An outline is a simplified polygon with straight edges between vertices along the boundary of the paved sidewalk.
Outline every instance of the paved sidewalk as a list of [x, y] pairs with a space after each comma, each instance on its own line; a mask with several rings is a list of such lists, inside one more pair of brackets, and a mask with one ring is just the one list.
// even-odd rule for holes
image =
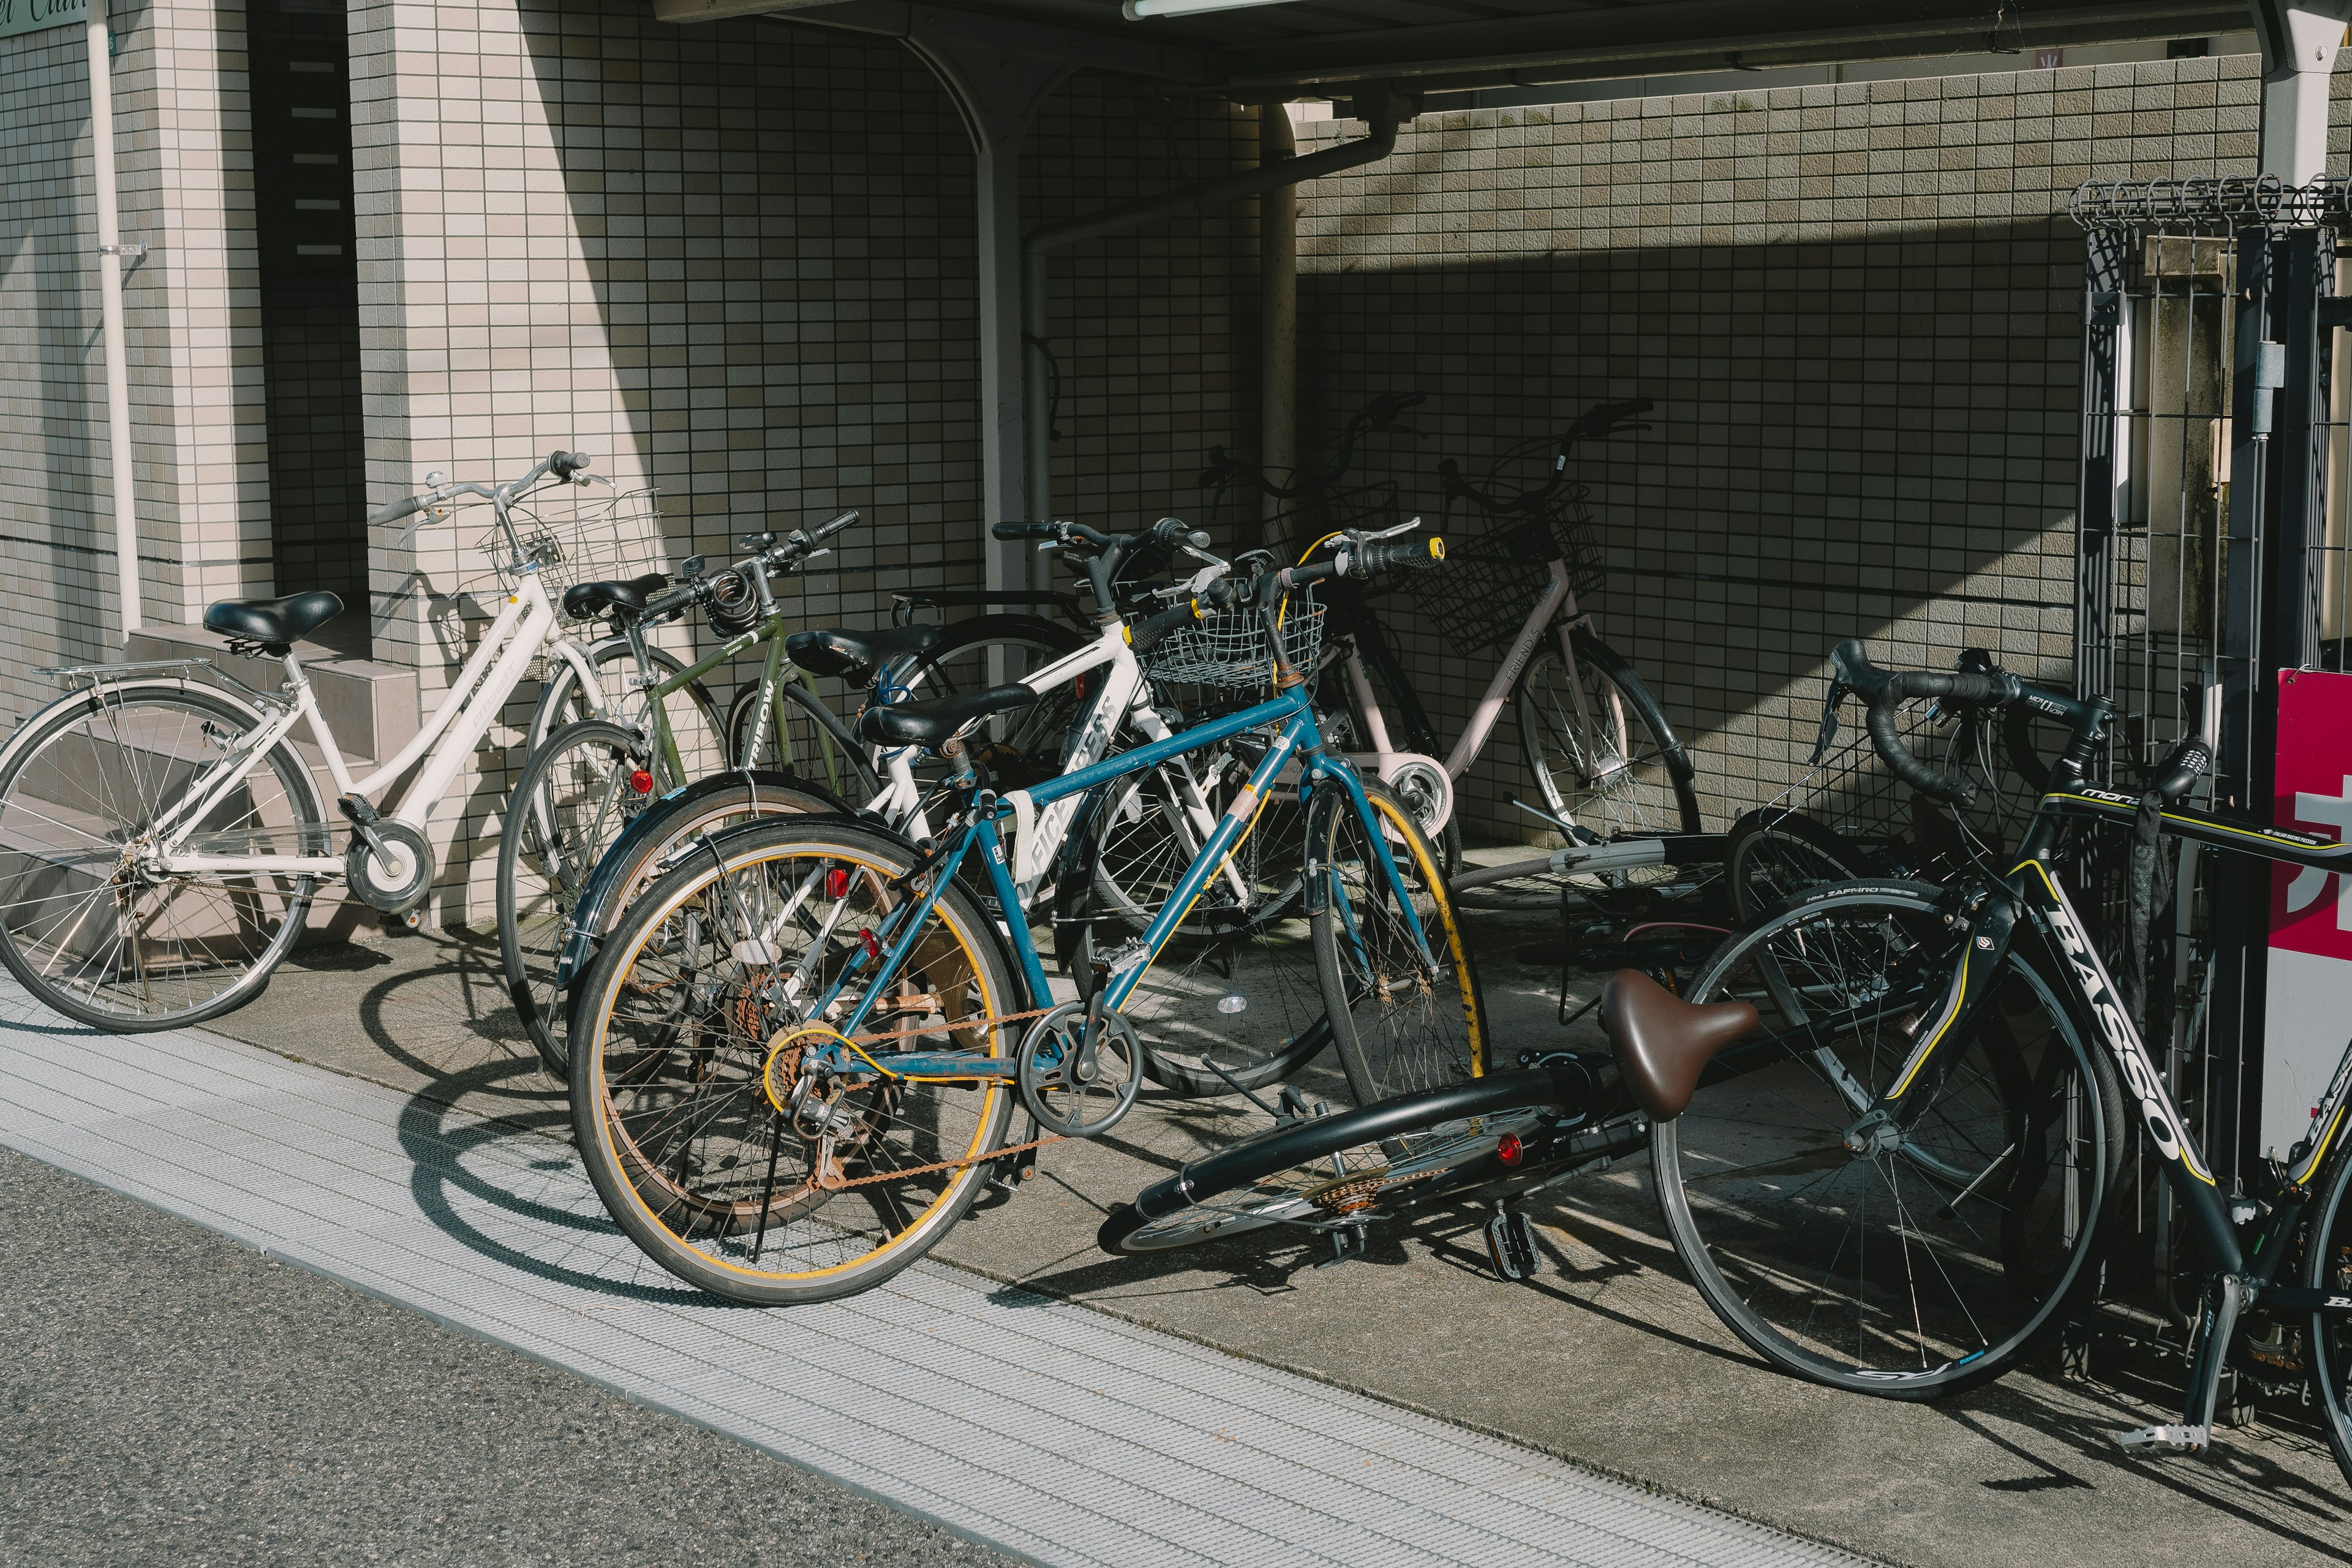
[[[1885, 1560], [1926, 1568], [2107, 1568], [2114, 1563], [2193, 1560], [2294, 1568], [2352, 1559], [2352, 1497], [2315, 1429], [2290, 1410], [2228, 1433], [2209, 1458], [2127, 1459], [2113, 1444], [2114, 1432], [2176, 1415], [2178, 1361], [2155, 1364], [2151, 1384], [2101, 1358], [2090, 1384], [2023, 1374], [1927, 1406], [1856, 1399], [1780, 1377], [1734, 1342], [1682, 1278], [1640, 1164], [1555, 1190], [1533, 1213], [1549, 1268], [1527, 1286], [1502, 1285], [1486, 1268], [1475, 1215], [1454, 1213], [1379, 1229], [1365, 1260], [1318, 1270], [1307, 1247], [1261, 1237], [1155, 1259], [1107, 1258], [1092, 1244], [1102, 1211], [1251, 1121], [1238, 1107], [1152, 1098], [1107, 1140], [1047, 1149], [1037, 1181], [955, 1228], [937, 1256], [975, 1272], [1487, 1431], [1579, 1463]], [[541, 1080], [504, 997], [493, 941], [408, 936], [381, 945], [299, 953], [257, 1003], [211, 1027], [401, 1089], [419, 1133], [487, 1118], [561, 1136], [564, 1105]], [[1475, 929], [1489, 1005], [1506, 1052], [1564, 1038], [1553, 1016], [1554, 966], [1517, 962], [1517, 949], [1557, 939], [1554, 920], [1478, 915]]]
[[0, 1143], [766, 1450], [965, 1536], [1040, 1562], [1079, 1564], [1703, 1564], [1765, 1568], [1855, 1562], [1845, 1554], [1591, 1474], [1533, 1450], [1117, 1319], [931, 1263], [853, 1300], [791, 1310], [750, 1311], [700, 1297], [648, 1265], [606, 1222], [568, 1148], [555, 1140], [195, 1030], [115, 1039], [63, 1025], [11, 990], [0, 997]]

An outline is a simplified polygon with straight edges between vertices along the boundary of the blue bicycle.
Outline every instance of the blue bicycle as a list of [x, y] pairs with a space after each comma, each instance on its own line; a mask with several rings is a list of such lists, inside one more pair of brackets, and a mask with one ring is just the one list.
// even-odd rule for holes
[[[1220, 563], [1172, 520], [1143, 536], [1110, 535], [1069, 523], [998, 525], [999, 538], [1038, 538], [1082, 566], [1095, 592], [1098, 641], [1012, 684], [954, 698], [873, 708], [859, 721], [869, 743], [922, 748], [947, 763], [956, 809], [935, 838], [916, 845], [865, 819], [778, 818], [715, 836], [637, 898], [575, 990], [572, 1103], [579, 1149], [603, 1200], [623, 1230], [666, 1268], [711, 1293], [762, 1305], [830, 1299], [870, 1288], [920, 1258], [966, 1210], [994, 1168], [1060, 1138], [1098, 1136], [1134, 1106], [1151, 1047], [1124, 1006], [1170, 944], [1250, 928], [1255, 879], [1232, 875], [1235, 856], [1293, 764], [1307, 823], [1304, 910], [1324, 1012], [1315, 1025], [1257, 1041], [1254, 1079], [1331, 1047], [1360, 1101], [1466, 1079], [1486, 1070], [1487, 1031], [1476, 979], [1433, 852], [1406, 805], [1326, 747], [1297, 654], [1315, 616], [1313, 583], [1434, 563], [1441, 543], [1343, 538], [1328, 562], [1284, 569], [1269, 558]], [[1077, 943], [1075, 991], [1055, 992], [1024, 920], [1002, 923], [987, 910], [1023, 910], [1041, 878], [1066, 888], [1092, 885], [1105, 803], [1129, 797], [1116, 783], [1181, 759], [1240, 745], [1251, 759], [1198, 851], [1141, 934], [1107, 950]], [[965, 739], [992, 715], [1021, 710], [1090, 670], [1093, 690], [1068, 743], [1079, 753], [1135, 700], [1139, 653], [1176, 638], [1200, 666], [1253, 661], [1272, 690], [1266, 700], [1049, 779], [1000, 794]], [[1128, 626], [1110, 591], [1121, 561], [1139, 550], [1175, 547], [1205, 562], [1168, 610]], [[1163, 1010], [1146, 1025], [1158, 1035], [1182, 1028], [1182, 1014]], [[1031, 1119], [1028, 1139], [1008, 1140], [1016, 1100]], [[1203, 987], [1194, 1010], [1213, 1019], [1219, 997]]]

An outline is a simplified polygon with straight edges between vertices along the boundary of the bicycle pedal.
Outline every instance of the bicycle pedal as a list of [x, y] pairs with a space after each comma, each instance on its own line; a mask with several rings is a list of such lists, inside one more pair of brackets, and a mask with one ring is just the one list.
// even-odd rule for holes
[[1523, 1281], [1534, 1276], [1541, 1268], [1541, 1257], [1535, 1246], [1531, 1226], [1523, 1213], [1499, 1209], [1484, 1226], [1489, 1258], [1498, 1276], [1508, 1281]]
[[2135, 1429], [2118, 1435], [2116, 1440], [2126, 1452], [2135, 1455], [2150, 1455], [2168, 1453], [2200, 1453], [2210, 1445], [2210, 1428], [2205, 1426], [2158, 1425]]

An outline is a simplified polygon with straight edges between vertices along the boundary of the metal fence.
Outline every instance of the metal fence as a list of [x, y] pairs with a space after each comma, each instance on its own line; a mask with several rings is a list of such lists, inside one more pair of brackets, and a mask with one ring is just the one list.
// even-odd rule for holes
[[[2262, 179], [2088, 182], [2071, 207], [2086, 237], [2075, 649], [2077, 692], [2113, 700], [2121, 721], [2105, 764], [2112, 786], [2137, 791], [2147, 768], [2179, 739], [2199, 734], [2216, 746], [2213, 804], [2268, 820], [2272, 815], [2277, 686], [2281, 670], [2345, 667], [2352, 575], [2352, 492], [2344, 481], [2352, 447], [2334, 354], [2347, 303], [2336, 296], [2338, 231], [2352, 227], [2352, 182], [2330, 178], [2297, 188]], [[2181, 848], [2171, 921], [2147, 963], [2150, 1036], [2223, 1181], [2248, 1181], [2257, 1162], [2270, 872], [2265, 863]], [[2100, 842], [2084, 857], [2104, 932], [2120, 944], [2124, 858], [2120, 843]], [[2169, 1205], [2149, 1192], [2141, 1204], [2160, 1276], [2172, 1261]]]

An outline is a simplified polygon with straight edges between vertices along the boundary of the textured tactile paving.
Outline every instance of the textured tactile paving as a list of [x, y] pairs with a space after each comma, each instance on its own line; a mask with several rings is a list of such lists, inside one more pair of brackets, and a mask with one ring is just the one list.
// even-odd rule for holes
[[1861, 1560], [1591, 1474], [1534, 1451], [937, 1264], [920, 1264], [879, 1290], [820, 1307], [757, 1311], [711, 1300], [651, 1266], [608, 1224], [567, 1144], [195, 1031], [112, 1038], [68, 1025], [0, 985], [0, 1142], [119, 1192], [568, 1370], [1016, 1554], [1055, 1564], [1388, 1565], [1555, 1563], [1759, 1568]]

